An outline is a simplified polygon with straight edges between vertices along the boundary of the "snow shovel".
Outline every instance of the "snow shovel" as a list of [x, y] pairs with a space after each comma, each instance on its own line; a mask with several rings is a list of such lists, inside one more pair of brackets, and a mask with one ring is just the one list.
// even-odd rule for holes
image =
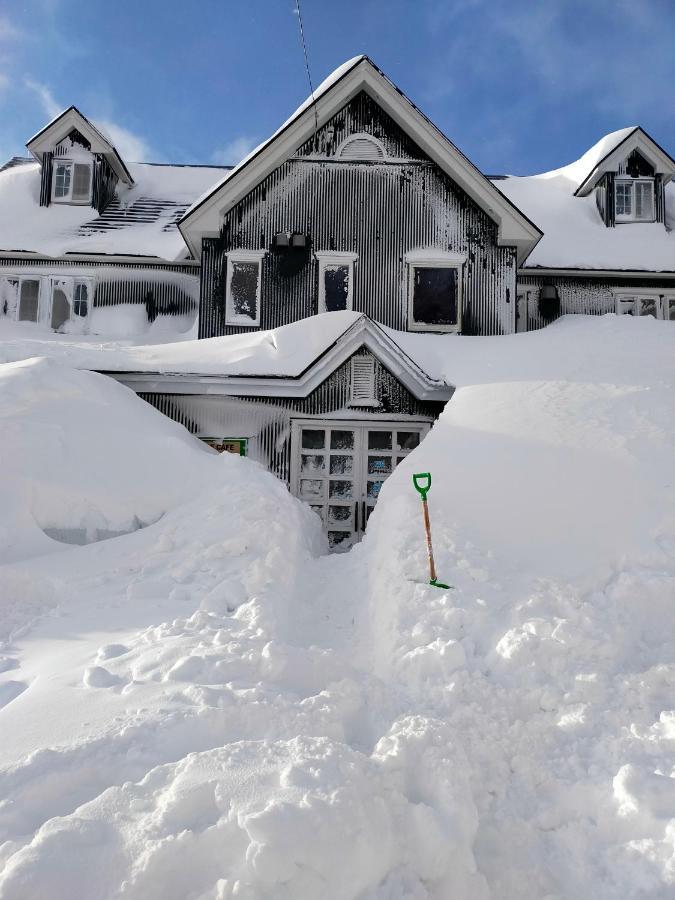
[[422, 502], [428, 558], [429, 562], [430, 576], [429, 584], [436, 587], [444, 589], [450, 589], [449, 585], [439, 582], [437, 579], [433, 554], [429, 514], [427, 500], [427, 495], [431, 486], [431, 473], [417, 473], [412, 475], [413, 483], [416, 490], [419, 494]]

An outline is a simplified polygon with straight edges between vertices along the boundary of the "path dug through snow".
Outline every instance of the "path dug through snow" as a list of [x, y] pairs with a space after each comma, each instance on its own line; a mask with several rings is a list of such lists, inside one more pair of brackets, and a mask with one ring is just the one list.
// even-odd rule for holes
[[[282, 484], [243, 459], [219, 458], [206, 492], [166, 512], [154, 526], [111, 541], [64, 550], [0, 568], [0, 597], [12, 610], [16, 636], [0, 648], [9, 700], [0, 711], [0, 898], [195, 898], [539, 900], [669, 898], [675, 889], [675, 711], [675, 579], [672, 481], [675, 337], [669, 323], [618, 322], [609, 319], [560, 325], [520, 340], [472, 339], [442, 364], [459, 384], [481, 355], [491, 362], [491, 384], [467, 379], [428, 438], [387, 482], [363, 544], [345, 556], [326, 557], [313, 514], [289, 497]], [[425, 565], [419, 506], [409, 481], [412, 469], [435, 473], [430, 499], [439, 573], [455, 587], [446, 593], [418, 582]], [[582, 359], [585, 339], [598, 348], [592, 361]]]

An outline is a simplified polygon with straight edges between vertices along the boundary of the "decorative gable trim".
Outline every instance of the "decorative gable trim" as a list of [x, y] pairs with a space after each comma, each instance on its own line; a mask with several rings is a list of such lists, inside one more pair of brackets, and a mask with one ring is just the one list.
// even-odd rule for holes
[[656, 175], [660, 175], [665, 185], [675, 174], [675, 160], [640, 127], [637, 126], [622, 139], [618, 144], [603, 157], [585, 177], [575, 192], [575, 196], [587, 196], [606, 174], [616, 174], [619, 170], [621, 163], [636, 149], [654, 167]]
[[88, 143], [93, 154], [101, 154], [106, 158], [110, 166], [120, 180], [129, 186], [133, 185], [134, 181], [118, 151], [102, 133], [86, 119], [75, 106], [71, 106], [35, 135], [27, 142], [26, 147], [37, 160], [42, 164], [44, 155], [51, 151], [75, 129]]
[[342, 108], [361, 90], [373, 97], [384, 110], [446, 174], [450, 176], [498, 225], [498, 244], [516, 247], [519, 264], [530, 253], [542, 235], [541, 231], [496, 188], [417, 108], [366, 56], [354, 59], [315, 93], [315, 103], [305, 103], [272, 137], [262, 144], [228, 174], [223, 181], [191, 208], [179, 223], [179, 227], [194, 256], [199, 258], [202, 237], [218, 237], [223, 216], [269, 174], [290, 157], [337, 111]]

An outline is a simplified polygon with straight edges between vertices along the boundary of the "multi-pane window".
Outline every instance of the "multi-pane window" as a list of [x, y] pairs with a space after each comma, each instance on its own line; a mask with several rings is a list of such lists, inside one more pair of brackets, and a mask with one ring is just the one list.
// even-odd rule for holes
[[675, 293], [669, 294], [660, 294], [655, 292], [627, 293], [620, 292], [616, 296], [616, 311], [618, 315], [650, 316], [659, 319], [675, 321]]
[[88, 298], [88, 285], [85, 283], [76, 283], [74, 288], [73, 311], [73, 315], [80, 317], [87, 317], [89, 307]]
[[263, 251], [238, 251], [228, 254], [227, 265], [226, 290], [226, 324], [230, 325], [251, 326], [260, 326], [260, 316], [261, 275]]
[[615, 216], [618, 221], [653, 221], [655, 217], [654, 208], [654, 179], [617, 179], [615, 183]]
[[92, 178], [91, 167], [85, 163], [76, 163], [68, 161], [61, 161], [54, 164], [53, 185], [53, 199], [58, 202], [87, 203], [91, 200], [91, 184]]
[[352, 309], [353, 301], [353, 268], [357, 255], [351, 253], [343, 254], [332, 252], [318, 252], [317, 256], [319, 273], [318, 312], [328, 312]]

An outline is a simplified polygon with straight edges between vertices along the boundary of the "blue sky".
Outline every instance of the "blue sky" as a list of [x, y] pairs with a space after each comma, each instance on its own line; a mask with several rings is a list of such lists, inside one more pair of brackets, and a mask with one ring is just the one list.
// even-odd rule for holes
[[[524, 174], [546, 170], [574, 160], [604, 133], [629, 124], [641, 124], [669, 152], [675, 155], [675, 0], [301, 0], [312, 75], [315, 85], [344, 60], [364, 51], [484, 172]], [[233, 163], [280, 125], [309, 93], [293, 0], [134, 0], [94, 0], [2, 0], [0, 14], [0, 157], [24, 153], [24, 142], [62, 108], [74, 103], [89, 117], [107, 124], [127, 160]]]

